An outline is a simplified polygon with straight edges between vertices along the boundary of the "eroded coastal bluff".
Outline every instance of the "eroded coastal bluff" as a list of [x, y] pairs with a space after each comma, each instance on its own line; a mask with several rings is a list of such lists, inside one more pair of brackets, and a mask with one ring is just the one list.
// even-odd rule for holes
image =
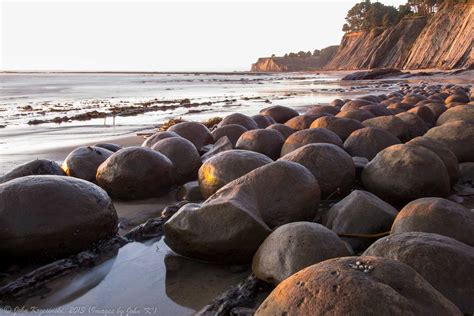
[[260, 72], [306, 71], [319, 70], [352, 70], [377, 68], [422, 69], [435, 68], [444, 69], [471, 68], [474, 63], [474, 56], [472, 51], [474, 22], [473, 16], [474, 8], [474, 1], [470, 0], [466, 3], [456, 4], [447, 3], [440, 7], [438, 11], [429, 17], [421, 16], [407, 16], [391, 27], [378, 27], [365, 31], [346, 32], [336, 50], [333, 45], [322, 58], [299, 56], [276, 57], [260, 58], [251, 66], [251, 71]]

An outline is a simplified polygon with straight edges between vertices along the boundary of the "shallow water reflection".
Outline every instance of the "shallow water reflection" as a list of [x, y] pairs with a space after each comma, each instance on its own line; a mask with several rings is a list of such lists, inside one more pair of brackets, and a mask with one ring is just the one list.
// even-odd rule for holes
[[[175, 255], [161, 239], [147, 244], [131, 243], [121, 248], [117, 256], [85, 272], [56, 280], [48, 285], [49, 292], [28, 299], [23, 303], [24, 310], [20, 310], [17, 315], [39, 314], [44, 315], [73, 314], [99, 315], [188, 315], [200, 309], [228, 288], [244, 279], [250, 272], [249, 268], [235, 267], [216, 265], [193, 261], [189, 259]], [[5, 314], [7, 309], [0, 310], [0, 314]]]

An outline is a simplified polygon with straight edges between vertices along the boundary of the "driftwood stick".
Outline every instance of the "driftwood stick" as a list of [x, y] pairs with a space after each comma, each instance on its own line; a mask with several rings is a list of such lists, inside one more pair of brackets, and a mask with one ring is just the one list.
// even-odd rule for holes
[[43, 266], [1, 287], [0, 288], [0, 302], [4, 300], [11, 300], [30, 293], [42, 287], [48, 282], [52, 280], [83, 268], [87, 268], [95, 265], [105, 258], [107, 254], [115, 253], [119, 248], [129, 241], [119, 236], [116, 236], [109, 239], [99, 242], [91, 249], [81, 252], [76, 255], [63, 259], [58, 260]]
[[169, 206], [164, 209], [160, 217], [151, 219], [133, 229], [123, 237], [117, 236], [98, 242], [95, 246], [90, 249], [64, 259], [57, 260], [53, 262], [40, 267], [0, 287], [0, 303], [7, 300], [11, 301], [33, 292], [41, 288], [51, 281], [55, 279], [80, 270], [91, 267], [99, 263], [110, 254], [115, 254], [119, 248], [132, 241], [142, 241], [163, 236], [163, 224], [182, 206], [189, 202], [183, 201], [173, 205]]
[[195, 314], [198, 315], [202, 315], [206, 316], [211, 315], [217, 315], [222, 316], [231, 314], [232, 309], [237, 308], [254, 306], [258, 295], [259, 294], [265, 291], [269, 291], [269, 285], [258, 279], [251, 273], [246, 279], [228, 290], [215, 299], [211, 304], [206, 306]]

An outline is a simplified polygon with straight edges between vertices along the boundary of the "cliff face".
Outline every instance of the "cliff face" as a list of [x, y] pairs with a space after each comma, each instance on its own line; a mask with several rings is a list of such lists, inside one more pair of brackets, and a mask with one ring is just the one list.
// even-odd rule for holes
[[345, 34], [334, 58], [326, 65], [325, 69], [333, 69], [350, 70], [380, 68], [402, 68], [413, 45], [426, 24], [426, 19], [421, 16], [416, 18], [406, 18], [401, 20], [395, 27], [384, 29], [374, 29], [369, 32], [354, 32]]
[[446, 69], [459, 68], [469, 66], [473, 63], [474, 59], [472, 48], [473, 44], [474, 30], [474, 6], [472, 2], [466, 5], [446, 6], [441, 8], [438, 13], [434, 15], [430, 22], [417, 39], [411, 50], [404, 67], [408, 69], [431, 68], [439, 68]]
[[257, 62], [252, 65], [251, 71], [258, 72], [280, 72], [305, 71], [320, 70], [332, 59], [337, 50], [338, 46], [331, 46], [321, 50], [321, 54], [318, 56], [303, 57], [299, 56], [289, 57], [277, 57], [259, 58]]
[[428, 20], [423, 17], [412, 17], [402, 19], [396, 26], [385, 29], [375, 29], [368, 32], [355, 32], [345, 34], [335, 56], [324, 68], [330, 70], [349, 70], [383, 68], [416, 69], [436, 68], [449, 69], [467, 67], [474, 62], [472, 50], [474, 25], [474, 1], [471, 0], [468, 4], [445, 5]]

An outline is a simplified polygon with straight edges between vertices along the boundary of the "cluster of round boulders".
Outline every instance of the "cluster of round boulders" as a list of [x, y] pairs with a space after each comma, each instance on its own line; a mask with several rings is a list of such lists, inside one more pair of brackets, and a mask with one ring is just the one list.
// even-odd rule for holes
[[326, 116], [317, 119], [311, 124], [310, 128], [324, 128], [328, 129], [332, 131], [338, 135], [343, 142], [351, 135], [352, 132], [365, 127], [360, 122], [352, 119], [346, 118], [342, 118], [331, 116]]
[[16, 167], [4, 175], [0, 177], [0, 184], [17, 178], [33, 175], [53, 175], [64, 176], [66, 175], [64, 171], [59, 164], [53, 161], [46, 159], [38, 159], [26, 163]]
[[193, 143], [182, 137], [171, 137], [159, 141], [150, 148], [160, 153], [167, 157], [173, 163], [173, 168], [172, 177], [174, 178], [174, 182], [178, 184], [183, 184], [189, 181], [196, 179], [198, 170], [202, 164], [199, 153]]
[[474, 212], [463, 206], [449, 200], [441, 198], [435, 198], [431, 197], [418, 199], [407, 204], [399, 213], [395, 220], [391, 229], [391, 234], [410, 232], [422, 232], [433, 233], [453, 238], [474, 247]]
[[355, 131], [346, 139], [343, 145], [344, 149], [353, 157], [364, 157], [368, 159], [368, 160], [372, 160], [380, 151], [393, 145], [400, 144], [400, 140], [395, 136], [384, 130], [378, 128], [366, 127]]
[[450, 179], [444, 163], [434, 152], [421, 146], [401, 144], [391, 146], [378, 153], [375, 158], [368, 163], [362, 172], [361, 179], [364, 186], [369, 192], [373, 193], [387, 202], [399, 205], [421, 197], [443, 197], [448, 195], [450, 191]]
[[225, 185], [242, 176], [257, 168], [272, 162], [273, 160], [262, 154], [244, 150], [230, 150], [218, 154], [205, 161], [198, 171], [198, 178], [201, 191], [203, 196], [207, 199]]
[[369, 192], [358, 190], [354, 190], [346, 197], [334, 205], [323, 215], [322, 222], [328, 228], [339, 234], [346, 234], [346, 236], [354, 235], [354, 237], [342, 237], [342, 239], [349, 243], [355, 251], [365, 250], [373, 240], [365, 236], [381, 234], [389, 231], [398, 213], [394, 207]]
[[353, 185], [355, 180], [356, 174], [354, 163], [350, 155], [336, 145], [324, 143], [318, 144], [308, 144], [293, 151], [282, 157], [281, 160], [296, 162], [306, 167], [314, 176], [318, 181], [320, 186], [323, 199], [336, 197], [345, 195], [349, 192]]
[[245, 132], [241, 135], [236, 144], [236, 148], [239, 149], [247, 150], [261, 153], [273, 159], [277, 159], [280, 155], [281, 149], [285, 140], [284, 139], [280, 132], [272, 129], [258, 129]]
[[337, 134], [327, 129], [323, 128], [311, 128], [305, 130], [299, 131], [294, 133], [286, 139], [282, 147], [281, 154], [282, 157], [291, 152], [301, 147], [309, 144], [318, 143], [327, 143], [336, 145], [342, 148], [343, 144], [341, 140]]
[[166, 242], [172, 250], [180, 254], [201, 260], [222, 263], [242, 263], [249, 262], [255, 252], [274, 227], [297, 221], [310, 221], [315, 218], [320, 198], [320, 189], [317, 181], [309, 170], [299, 164], [286, 161], [277, 161], [260, 167], [229, 183], [220, 189], [202, 204], [188, 204], [184, 206], [166, 222], [164, 229]]
[[60, 257], [74, 254], [91, 247], [95, 242], [116, 235], [118, 222], [116, 212], [111, 200], [105, 191], [90, 182], [71, 177], [48, 175], [35, 175], [22, 177], [0, 184], [0, 232], [2, 260], [10, 261], [25, 259], [29, 262]]
[[95, 182], [97, 170], [100, 165], [114, 153], [106, 149], [100, 147], [90, 146], [82, 146], [73, 150], [65, 159], [62, 165], [62, 168], [68, 176], [74, 177], [93, 182]]
[[253, 258], [252, 265], [252, 271], [256, 277], [269, 283], [277, 284], [302, 269], [325, 260], [338, 257], [351, 256], [351, 252], [342, 240], [331, 230], [319, 224], [310, 222], [295, 222], [280, 226], [271, 233], [259, 247]]
[[128, 147], [113, 154], [98, 167], [96, 178], [97, 183], [108, 192], [111, 197], [124, 200], [149, 198], [158, 197], [164, 194], [170, 188], [173, 183], [173, 163], [164, 155], [154, 150], [144, 147]]
[[256, 316], [271, 315], [352, 315], [356, 316], [375, 315], [462, 315], [461, 311], [413, 269], [406, 264], [393, 260], [369, 256], [361, 256], [330, 259], [306, 268], [292, 275], [277, 286], [259, 307], [255, 314]]
[[260, 111], [260, 114], [265, 115], [267, 115], [273, 118], [276, 123], [284, 123], [291, 119], [292, 118], [298, 116], [299, 114], [297, 111], [291, 108], [283, 106], [275, 105], [277, 106], [273, 106], [265, 108]]
[[467, 245], [452, 238], [436, 234], [421, 232], [408, 232], [391, 235], [378, 240], [365, 251], [363, 255], [381, 257], [396, 260], [409, 266], [417, 272], [437, 290], [453, 303], [465, 314], [470, 314], [474, 313], [474, 285], [474, 247]]
[[228, 138], [233, 145], [234, 146], [241, 135], [247, 131], [247, 130], [244, 126], [236, 124], [230, 124], [217, 128], [211, 133], [212, 135], [215, 143], [216, 142], [221, 138], [224, 137], [228, 137]]

